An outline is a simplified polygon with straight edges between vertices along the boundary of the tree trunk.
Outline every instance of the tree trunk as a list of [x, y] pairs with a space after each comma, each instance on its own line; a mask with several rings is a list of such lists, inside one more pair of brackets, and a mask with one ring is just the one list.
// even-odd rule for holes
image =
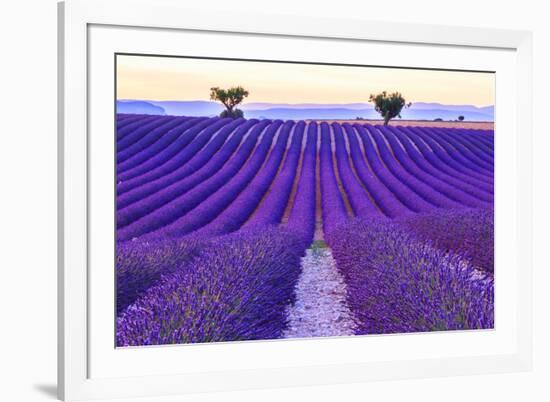
[[226, 109], [227, 112], [230, 116], [232, 113], [232, 108], [230, 104], [226, 102], [222, 102], [222, 103]]
[[389, 114], [385, 116], [384, 119], [384, 126], [387, 126], [391, 118], [389, 115]]

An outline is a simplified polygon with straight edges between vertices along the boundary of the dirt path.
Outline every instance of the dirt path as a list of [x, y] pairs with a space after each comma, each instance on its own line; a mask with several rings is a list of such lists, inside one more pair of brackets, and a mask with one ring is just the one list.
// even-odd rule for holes
[[[390, 121], [389, 125], [394, 126], [407, 126], [426, 127], [449, 128], [481, 129], [482, 130], [494, 130], [494, 122], [458, 121], [438, 121], [416, 120], [402, 120], [397, 118]], [[342, 120], [335, 119], [331, 120], [314, 120], [318, 122], [326, 121], [328, 123], [337, 122], [341, 124], [345, 123], [354, 124], [356, 123], [361, 124], [370, 124], [372, 125], [383, 124], [383, 120]], [[304, 121], [312, 121], [308, 119]]]
[[350, 310], [346, 300], [346, 284], [337, 269], [335, 261], [329, 248], [314, 247], [307, 250], [306, 256], [302, 258], [302, 272], [296, 286], [296, 303], [289, 307], [287, 313], [289, 325], [283, 336], [285, 338], [292, 338], [322, 336], [345, 336], [354, 335], [355, 324]]

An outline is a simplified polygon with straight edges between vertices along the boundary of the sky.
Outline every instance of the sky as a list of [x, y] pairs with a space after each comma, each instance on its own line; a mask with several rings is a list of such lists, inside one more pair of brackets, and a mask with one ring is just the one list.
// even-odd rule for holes
[[209, 100], [210, 88], [215, 86], [223, 88], [240, 85], [246, 88], [251, 94], [243, 103], [260, 102], [297, 104], [302, 103], [367, 103], [370, 93], [378, 93], [385, 90], [389, 92], [400, 91], [408, 102], [434, 102], [451, 105], [466, 105], [484, 106], [495, 105], [495, 77], [493, 73], [424, 70], [418, 69], [401, 69], [382, 67], [362, 67], [243, 61], [164, 57], [117, 55], [117, 99], [163, 100]]

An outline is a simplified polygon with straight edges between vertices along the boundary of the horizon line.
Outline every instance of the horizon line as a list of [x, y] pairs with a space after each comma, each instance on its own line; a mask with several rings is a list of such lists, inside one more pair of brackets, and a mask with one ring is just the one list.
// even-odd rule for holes
[[[372, 103], [367, 101], [363, 102], [335, 103], [304, 102], [298, 103], [278, 103], [267, 101], [257, 101], [247, 102], [243, 101], [240, 105], [251, 104], [287, 105], [291, 106], [308, 105], [338, 105], [361, 104], [369, 105], [370, 104], [374, 107]], [[223, 106], [220, 102], [204, 99], [156, 99], [134, 98], [117, 98], [116, 101], [134, 101], [157, 102], [200, 102], [215, 103]], [[480, 106], [473, 104], [462, 103], [458, 104], [443, 103], [436, 101], [411, 101], [411, 104], [419, 103], [422, 104], [436, 104], [446, 106], [469, 106], [477, 108], [495, 107], [495, 104], [487, 104]]]

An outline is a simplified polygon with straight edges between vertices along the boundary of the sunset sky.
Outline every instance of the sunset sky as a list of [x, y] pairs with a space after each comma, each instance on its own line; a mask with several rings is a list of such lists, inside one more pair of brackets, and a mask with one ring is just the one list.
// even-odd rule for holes
[[478, 106], [495, 105], [495, 77], [493, 73], [482, 73], [367, 67], [336, 66], [243, 61], [213, 60], [167, 57], [135, 56], [119, 56], [117, 58], [117, 99], [166, 100], [209, 100], [210, 87], [216, 86], [224, 88], [240, 85], [249, 90], [250, 94], [245, 102], [296, 103], [345, 103], [368, 102], [369, 94], [384, 91], [400, 91], [408, 102], [435, 102], [452, 105], [468, 104]]

